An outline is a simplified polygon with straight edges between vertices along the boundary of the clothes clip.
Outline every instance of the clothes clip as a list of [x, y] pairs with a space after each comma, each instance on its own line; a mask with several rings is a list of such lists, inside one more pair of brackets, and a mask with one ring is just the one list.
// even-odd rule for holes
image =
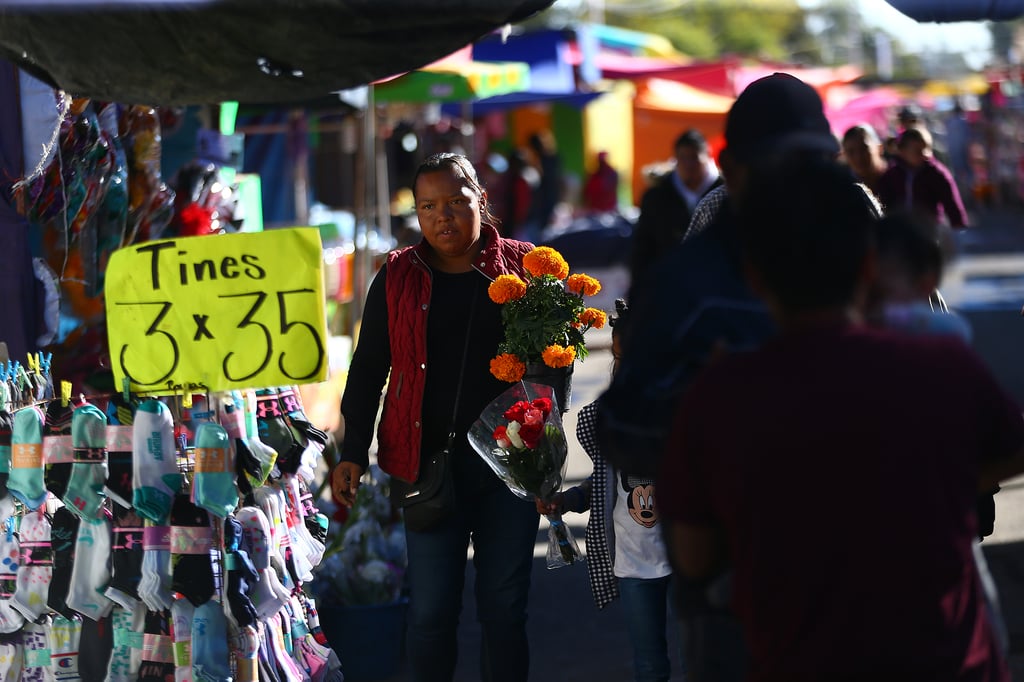
[[70, 404], [72, 389], [72, 384], [68, 381], [60, 381], [61, 393], [61, 403], [62, 407], [66, 407]]
[[38, 354], [32, 353], [27, 353], [27, 364], [29, 372], [39, 372], [39, 363]]
[[192, 393], [190, 388], [186, 388], [185, 393], [184, 391], [182, 402], [182, 406], [186, 409], [191, 409], [193, 406], [193, 398]]
[[50, 369], [52, 360], [53, 352], [45, 353], [45, 358], [41, 353], [40, 359], [42, 368], [45, 373], [49, 374]]

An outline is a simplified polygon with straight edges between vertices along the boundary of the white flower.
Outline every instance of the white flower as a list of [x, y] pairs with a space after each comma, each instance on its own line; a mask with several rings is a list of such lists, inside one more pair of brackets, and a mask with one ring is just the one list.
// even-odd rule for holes
[[358, 569], [361, 578], [373, 584], [383, 585], [392, 579], [392, 573], [388, 564], [384, 561], [376, 559], [361, 565]]
[[519, 433], [521, 426], [517, 421], [511, 421], [506, 428], [506, 433], [513, 446], [518, 449], [524, 447], [524, 443], [522, 439], [519, 435]]

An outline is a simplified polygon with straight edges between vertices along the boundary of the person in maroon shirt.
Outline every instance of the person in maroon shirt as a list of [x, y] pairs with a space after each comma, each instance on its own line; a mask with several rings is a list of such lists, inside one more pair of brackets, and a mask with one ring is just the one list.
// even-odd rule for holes
[[720, 358], [699, 377], [679, 405], [657, 483], [670, 558], [677, 573], [690, 580], [712, 580], [727, 569], [733, 570], [732, 603], [751, 653], [748, 679], [755, 682], [898, 680], [1009, 681], [1009, 673], [986, 616], [971, 544], [977, 533], [975, 495], [1024, 469], [1024, 423], [1018, 410], [973, 352], [958, 339], [903, 337], [865, 327], [860, 312], [874, 269], [869, 220], [860, 207], [864, 201], [839, 165], [824, 161], [805, 161], [756, 179], [740, 220], [744, 256], [752, 286], [765, 299], [781, 332], [759, 350]]
[[917, 127], [907, 127], [896, 140], [897, 157], [877, 182], [876, 193], [887, 211], [904, 209], [918, 213], [936, 222], [947, 221], [952, 228], [963, 228], [967, 226], [967, 214], [962, 202], [956, 183], [950, 171], [932, 155], [931, 136], [925, 129]]

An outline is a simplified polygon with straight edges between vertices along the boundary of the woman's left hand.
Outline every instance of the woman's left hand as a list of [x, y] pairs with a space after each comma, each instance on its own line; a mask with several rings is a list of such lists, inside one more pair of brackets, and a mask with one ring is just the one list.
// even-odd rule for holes
[[337, 464], [331, 473], [331, 488], [335, 497], [348, 507], [353, 506], [363, 470], [358, 463], [344, 461]]

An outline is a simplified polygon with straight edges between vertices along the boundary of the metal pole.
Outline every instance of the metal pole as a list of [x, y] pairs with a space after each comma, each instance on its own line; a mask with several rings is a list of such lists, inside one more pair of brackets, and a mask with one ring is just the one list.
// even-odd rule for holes
[[[378, 135], [374, 135], [375, 147], [376, 187], [376, 201], [378, 220], [378, 228], [380, 237], [384, 243], [390, 243], [391, 238], [390, 193], [389, 177], [385, 141]], [[376, 107], [374, 107], [374, 119], [376, 123]]]

